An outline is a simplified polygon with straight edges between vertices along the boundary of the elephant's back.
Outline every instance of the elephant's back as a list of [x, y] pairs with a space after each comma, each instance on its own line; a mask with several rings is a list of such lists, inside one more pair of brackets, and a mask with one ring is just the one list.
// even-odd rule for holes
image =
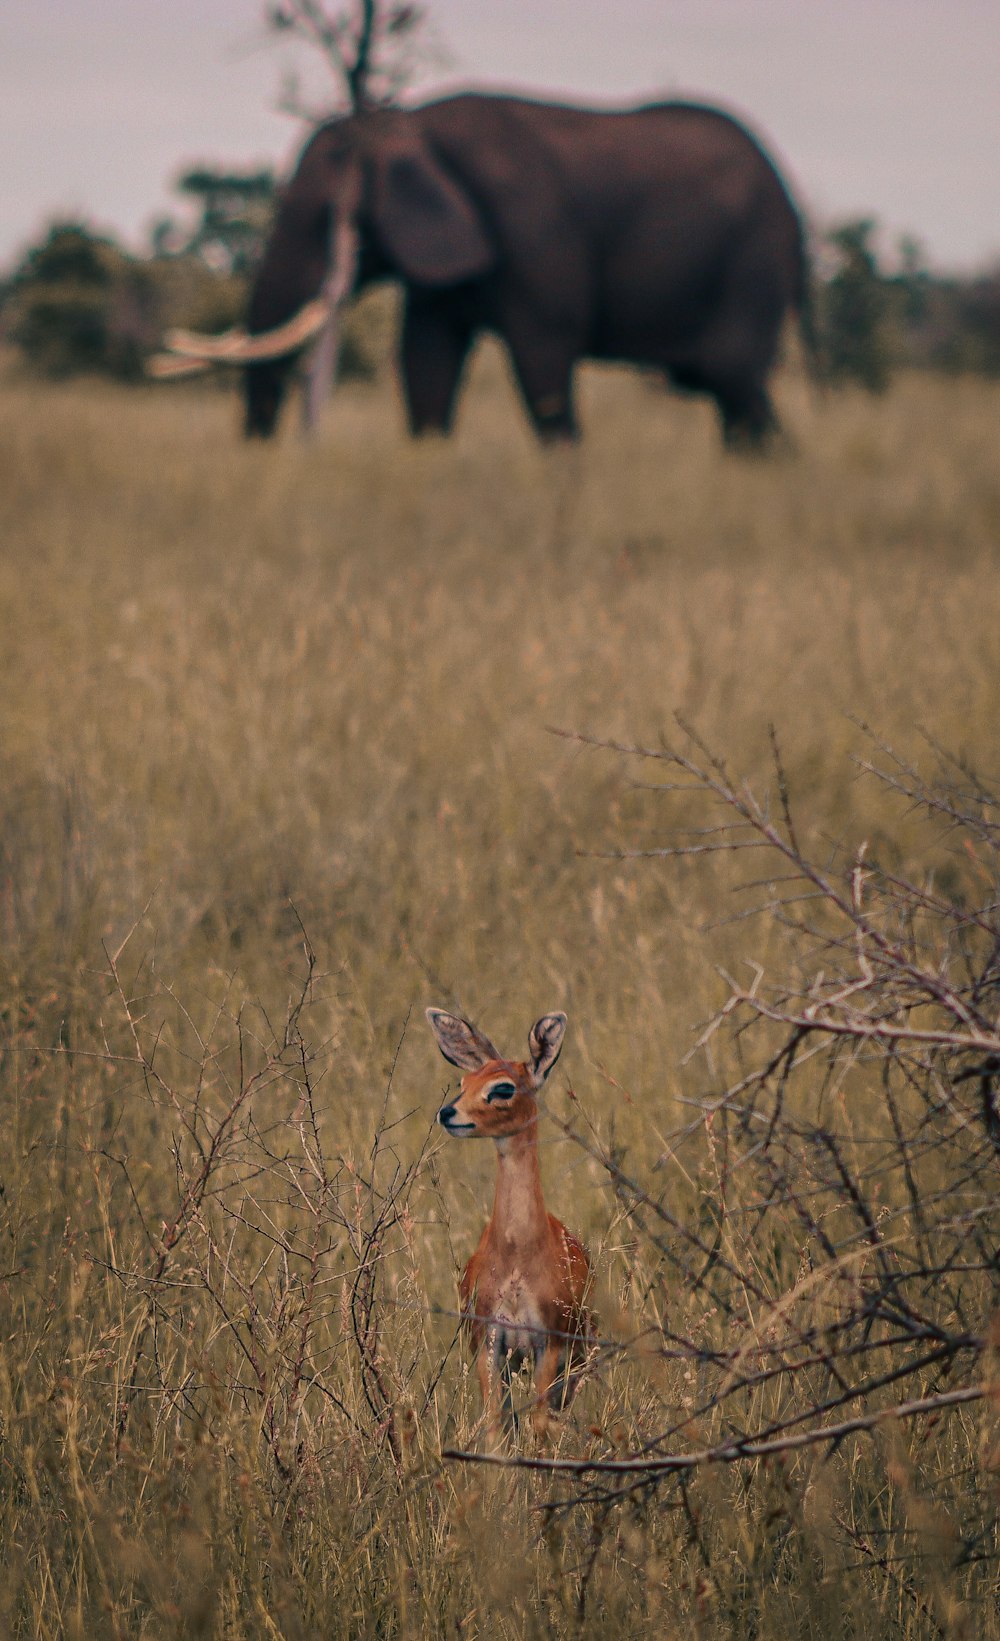
[[650, 198], [684, 201], [697, 197], [734, 215], [759, 207], [766, 198], [779, 210], [792, 210], [790, 199], [775, 164], [744, 124], [722, 110], [696, 104], [675, 102], [592, 115], [590, 124], [573, 130], [558, 123], [549, 138], [558, 147], [566, 176], [572, 180], [583, 205], [589, 199], [604, 211], [615, 202], [631, 205]]
[[565, 177], [598, 186], [604, 173], [620, 187], [630, 174], [647, 184], [653, 173], [663, 182], [682, 186], [720, 168], [739, 169], [750, 179], [766, 175], [778, 179], [777, 168], [759, 140], [737, 116], [721, 108], [692, 101], [674, 100], [621, 108], [595, 108], [515, 96], [470, 92], [460, 93], [425, 106], [420, 113], [430, 124], [452, 129], [457, 125], [487, 141], [516, 133], [532, 140], [558, 159]]

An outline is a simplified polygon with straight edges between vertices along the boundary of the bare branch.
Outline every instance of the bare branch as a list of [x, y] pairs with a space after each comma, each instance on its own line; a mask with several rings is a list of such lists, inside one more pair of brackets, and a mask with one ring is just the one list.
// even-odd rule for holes
[[472, 1452], [450, 1448], [442, 1450], [442, 1459], [513, 1469], [530, 1469], [554, 1473], [662, 1476], [709, 1465], [765, 1458], [818, 1445], [838, 1446], [847, 1436], [891, 1422], [936, 1413], [982, 1400], [985, 1396], [996, 1394], [997, 1386], [973, 1386], [896, 1405], [796, 1435], [766, 1440], [744, 1438], [688, 1453], [653, 1458], [607, 1459], [564, 1458]]

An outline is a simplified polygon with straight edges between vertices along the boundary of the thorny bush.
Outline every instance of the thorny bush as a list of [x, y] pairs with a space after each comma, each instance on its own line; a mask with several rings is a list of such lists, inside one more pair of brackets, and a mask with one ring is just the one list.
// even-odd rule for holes
[[924, 830], [920, 878], [900, 876], [869, 842], [805, 844], [773, 732], [773, 791], [761, 798], [684, 726], [685, 749], [635, 747], [574, 738], [646, 765], [654, 804], [675, 806], [669, 839], [631, 854], [679, 867], [695, 856], [718, 855], [741, 896], [754, 952], [747, 981], [723, 973], [726, 999], [698, 1033], [704, 1089], [658, 1165], [686, 1158], [701, 1187], [687, 1215], [580, 1126], [566, 1131], [604, 1167], [645, 1262], [646, 1290], [674, 1294], [636, 1337], [606, 1342], [595, 1372], [624, 1355], [673, 1367], [639, 1445], [577, 1459], [512, 1456], [489, 1461], [554, 1471], [566, 1480], [555, 1511], [590, 1505], [602, 1522], [613, 1505], [675, 1489], [707, 1571], [715, 1559], [691, 1489], [708, 1471], [773, 1464], [800, 1499], [799, 1518], [831, 1458], [849, 1459], [853, 1441], [886, 1438], [885, 1486], [828, 1502], [822, 1528], [846, 1566], [882, 1569], [908, 1603], [940, 1633], [910, 1573], [933, 1553], [938, 1571], [958, 1576], [965, 1596], [991, 1601], [996, 1561], [998, 1279], [1000, 1275], [1000, 1111], [1000, 794], [994, 785], [934, 747], [937, 769], [930, 779], [871, 735], [858, 779], [877, 781]]

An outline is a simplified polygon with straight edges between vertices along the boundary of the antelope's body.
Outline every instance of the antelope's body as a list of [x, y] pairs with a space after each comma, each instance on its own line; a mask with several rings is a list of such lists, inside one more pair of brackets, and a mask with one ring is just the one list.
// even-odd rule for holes
[[437, 1120], [452, 1136], [493, 1138], [497, 1151], [497, 1179], [492, 1213], [460, 1281], [461, 1311], [473, 1350], [491, 1436], [499, 1433], [509, 1375], [527, 1361], [534, 1362], [535, 1401], [531, 1418], [538, 1435], [544, 1435], [552, 1411], [572, 1388], [572, 1370], [584, 1361], [591, 1325], [586, 1300], [590, 1277], [589, 1259], [583, 1245], [544, 1205], [537, 1149], [537, 1092], [557, 1059], [565, 1029], [565, 1015], [544, 1016], [530, 1034], [531, 1060], [524, 1062], [505, 1060], [471, 1023], [439, 1010], [426, 1011], [444, 1057], [465, 1070], [458, 1098], [440, 1110]]

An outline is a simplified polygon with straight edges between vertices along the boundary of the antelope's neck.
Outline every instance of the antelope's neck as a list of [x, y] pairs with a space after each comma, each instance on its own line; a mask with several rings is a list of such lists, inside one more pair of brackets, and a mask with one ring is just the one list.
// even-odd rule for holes
[[511, 1248], [535, 1246], [549, 1235], [548, 1217], [543, 1198], [537, 1149], [537, 1121], [526, 1130], [496, 1142], [498, 1169], [491, 1225], [494, 1241]]

